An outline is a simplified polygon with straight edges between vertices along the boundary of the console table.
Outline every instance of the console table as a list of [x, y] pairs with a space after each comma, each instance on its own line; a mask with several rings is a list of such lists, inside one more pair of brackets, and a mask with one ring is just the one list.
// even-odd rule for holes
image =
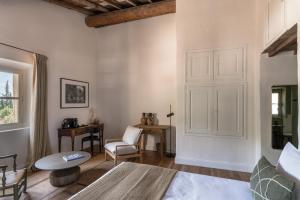
[[[71, 139], [72, 147], [72, 151], [74, 151], [74, 145], [75, 137], [78, 136], [83, 135], [88, 133], [92, 136], [97, 131], [101, 131], [98, 133], [102, 134], [102, 139], [100, 144], [99, 142], [100, 148], [101, 149], [102, 149], [103, 141], [103, 137], [104, 123], [97, 125], [89, 125], [76, 128], [63, 129], [61, 128], [58, 129], [58, 143], [59, 152], [61, 152], [61, 139], [63, 136], [72, 138]], [[90, 141], [91, 149], [91, 153], [93, 156], [93, 140]]]
[[135, 127], [143, 129], [141, 141], [141, 149], [144, 150], [145, 150], [145, 139], [144, 137], [146, 134], [159, 135], [160, 139], [160, 154], [161, 158], [163, 157], [166, 147], [166, 133], [169, 128], [170, 130], [170, 126], [168, 125], [153, 125], [151, 126], [139, 124], [137, 125], [135, 125]]

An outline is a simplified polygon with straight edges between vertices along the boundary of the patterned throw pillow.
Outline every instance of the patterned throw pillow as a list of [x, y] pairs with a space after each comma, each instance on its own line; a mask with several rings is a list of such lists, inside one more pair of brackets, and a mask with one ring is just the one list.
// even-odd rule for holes
[[286, 178], [280, 175], [272, 165], [267, 161], [265, 157], [262, 157], [256, 166], [251, 176], [250, 181], [250, 187], [253, 194], [254, 199], [257, 200], [290, 200], [294, 199], [294, 194], [293, 194], [295, 186], [294, 182], [290, 181]]

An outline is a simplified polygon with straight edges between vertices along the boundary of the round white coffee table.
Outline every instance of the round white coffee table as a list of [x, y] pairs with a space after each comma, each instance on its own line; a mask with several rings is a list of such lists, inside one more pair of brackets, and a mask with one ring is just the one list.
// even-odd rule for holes
[[[66, 152], [54, 154], [45, 157], [39, 160], [35, 163], [35, 166], [39, 169], [44, 170], [48, 170], [52, 171], [50, 174], [50, 183], [54, 186], [59, 187], [64, 186], [70, 184], [74, 182], [79, 179], [80, 173], [80, 169], [79, 165], [84, 163], [90, 159], [91, 157], [90, 153], [79, 151], [75, 151], [73, 152]], [[70, 161], [64, 161], [63, 156], [73, 155], [71, 154], [79, 154], [83, 156], [82, 158]]]

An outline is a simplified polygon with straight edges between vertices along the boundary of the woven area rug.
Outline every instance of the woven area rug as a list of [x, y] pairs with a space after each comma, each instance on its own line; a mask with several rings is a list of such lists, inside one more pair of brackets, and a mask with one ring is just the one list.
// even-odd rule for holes
[[103, 162], [99, 164], [95, 167], [92, 169], [88, 170], [84, 172], [83, 171], [80, 178], [77, 182], [77, 184], [84, 185], [82, 186], [87, 186], [94, 182], [95, 181], [107, 172], [114, 167], [114, 165], [113, 161], [103, 161]]
[[[33, 185], [30, 185], [27, 191], [28, 193], [22, 195], [21, 199], [24, 200], [62, 200], [67, 199], [95, 181], [107, 172], [114, 167], [113, 161], [100, 161], [99, 163], [89, 168], [84, 167], [86, 166], [81, 166], [81, 175], [78, 181], [70, 185], [63, 187], [54, 187], [50, 184], [49, 177], [49, 173], [47, 173], [39, 180]], [[6, 200], [11, 200], [11, 198], [3, 198]]]

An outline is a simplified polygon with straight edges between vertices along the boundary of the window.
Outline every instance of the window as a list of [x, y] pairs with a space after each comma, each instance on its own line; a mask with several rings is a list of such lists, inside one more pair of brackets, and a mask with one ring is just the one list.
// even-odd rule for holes
[[279, 113], [279, 93], [272, 93], [272, 114], [274, 115], [278, 115]]
[[286, 91], [282, 88], [272, 88], [272, 115], [274, 115], [278, 117], [280, 117], [283, 113], [282, 114], [283, 110], [283, 103], [282, 99], [284, 91]]
[[20, 95], [19, 86], [19, 78], [20, 80], [19, 74], [7, 72], [0, 71], [0, 127], [3, 128], [4, 126], [8, 126], [14, 124], [16, 124], [20, 122], [19, 115], [20, 117], [20, 98], [19, 93]]

